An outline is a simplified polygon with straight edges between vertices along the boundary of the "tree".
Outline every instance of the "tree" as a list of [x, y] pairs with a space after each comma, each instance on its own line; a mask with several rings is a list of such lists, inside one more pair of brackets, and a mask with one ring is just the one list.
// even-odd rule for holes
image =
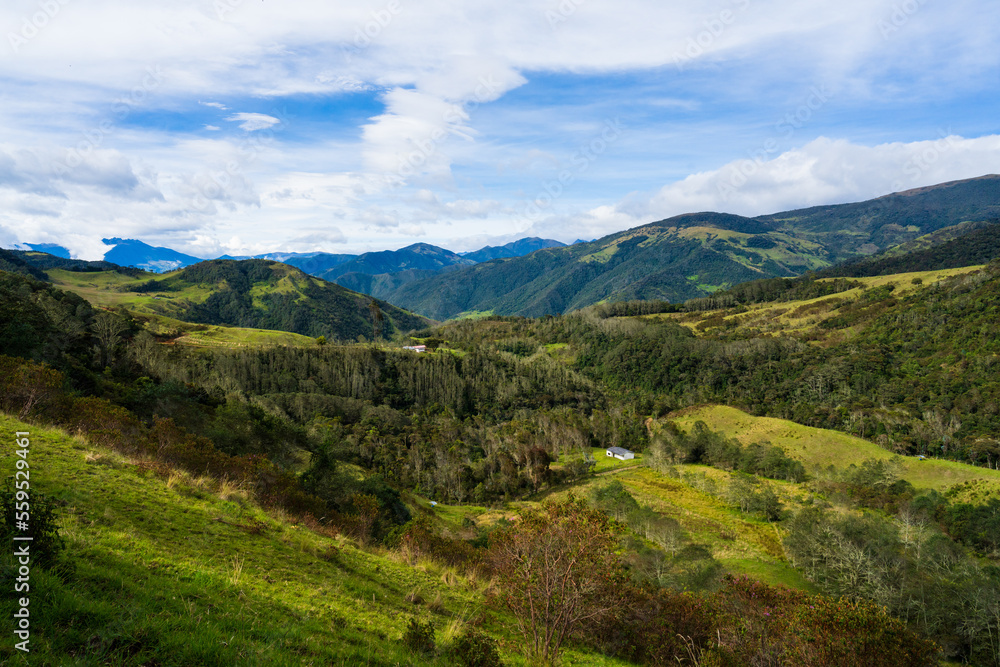
[[98, 346], [100, 367], [105, 367], [114, 363], [117, 351], [122, 341], [122, 335], [128, 331], [128, 325], [122, 318], [115, 314], [108, 312], [103, 312], [94, 318], [93, 330]]
[[526, 640], [529, 656], [547, 663], [556, 660], [561, 646], [568, 635], [586, 622], [593, 623], [607, 617], [620, 605], [625, 575], [624, 567], [614, 554], [619, 530], [602, 512], [589, 507], [585, 501], [571, 496], [566, 502], [545, 504], [541, 510], [523, 513], [519, 521], [492, 534], [486, 560], [498, 583], [490, 597], [511, 612]]
[[384, 320], [384, 316], [376, 300], [372, 298], [368, 305], [373, 327], [373, 341], [376, 342], [380, 339]]

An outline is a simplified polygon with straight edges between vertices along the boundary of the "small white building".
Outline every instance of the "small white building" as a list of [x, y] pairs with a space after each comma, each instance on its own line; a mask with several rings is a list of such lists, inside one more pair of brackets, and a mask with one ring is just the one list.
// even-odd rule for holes
[[426, 346], [422, 344], [420, 345], [408, 346], [404, 346], [403, 349], [408, 350], [414, 351], [418, 353], [422, 353], [426, 351]]
[[611, 447], [606, 450], [606, 455], [609, 457], [613, 457], [620, 460], [630, 460], [635, 458], [635, 454], [631, 451], [620, 447]]

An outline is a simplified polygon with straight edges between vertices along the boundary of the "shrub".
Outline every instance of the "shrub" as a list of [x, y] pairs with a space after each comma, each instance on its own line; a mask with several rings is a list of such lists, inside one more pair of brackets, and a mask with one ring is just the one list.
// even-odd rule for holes
[[470, 630], [459, 636], [453, 645], [452, 651], [463, 667], [502, 667], [503, 664], [495, 641], [489, 636], [475, 630]]
[[434, 629], [431, 622], [421, 623], [414, 618], [411, 618], [407, 628], [403, 635], [403, 643], [414, 652], [423, 653], [431, 653], [435, 650]]
[[[5, 544], [12, 535], [33, 537], [31, 541], [19, 543], [29, 545], [32, 562], [45, 566], [51, 566], [65, 548], [65, 543], [58, 529], [58, 522], [57, 502], [34, 489], [27, 492], [15, 490], [13, 480], [8, 480], [7, 484], [0, 492], [0, 514], [3, 520], [3, 532]], [[27, 531], [19, 531], [15, 528], [19, 513], [23, 516], [24, 503], [28, 503], [30, 508]], [[22, 507], [21, 511], [17, 510], [19, 503]]]

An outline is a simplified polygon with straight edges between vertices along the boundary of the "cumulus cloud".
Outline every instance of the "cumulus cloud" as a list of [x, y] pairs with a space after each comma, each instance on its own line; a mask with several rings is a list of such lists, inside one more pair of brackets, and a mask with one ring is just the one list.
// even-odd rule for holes
[[626, 212], [656, 217], [701, 210], [716, 210], [751, 216], [810, 206], [864, 200], [901, 190], [1000, 172], [1000, 134], [971, 139], [943, 134], [936, 139], [906, 143], [896, 142], [871, 146], [860, 145], [843, 139], [820, 138], [768, 160], [743, 159], [731, 162], [716, 170], [695, 174], [662, 188], [646, 201], [625, 203], [620, 208]]
[[713, 170], [697, 173], [664, 186], [649, 195], [634, 194], [617, 202], [570, 214], [549, 215], [533, 221], [524, 231], [525, 235], [551, 236], [560, 240], [599, 236], [684, 213], [703, 211], [716, 211], [754, 216], [813, 206], [861, 201], [904, 190], [1000, 172], [1000, 134], [970, 139], [942, 133], [937, 139], [905, 143], [898, 142], [869, 146], [821, 137], [769, 159], [739, 159]]
[[[102, 0], [99, 9], [67, 2], [28, 38], [17, 31], [38, 9], [27, 2], [0, 5], [0, 20], [22, 41], [0, 63], [0, 193], [0, 221], [29, 241], [48, 240], [74, 229], [86, 235], [148, 235], [207, 248], [211, 239], [240, 236], [245, 247], [308, 236], [315, 220], [338, 220], [346, 243], [368, 244], [366, 233], [425, 233], [429, 240], [481, 234], [485, 220], [496, 235], [536, 229], [566, 241], [689, 210], [710, 209], [755, 213], [883, 194], [893, 189], [995, 171], [993, 138], [956, 139], [933, 163], [916, 163], [943, 140], [911, 116], [878, 117], [887, 106], [905, 102], [936, 119], [965, 118], [965, 101], [990, 94], [1000, 60], [1000, 4], [977, 0], [945, 4], [858, 0], [801, 4], [792, 0], [651, 3], [646, 0], [424, 2], [418, 7], [381, 0], [279, 3]], [[828, 82], [838, 95], [826, 114], [846, 121], [802, 128], [789, 144], [748, 165], [741, 147], [723, 144], [769, 121], [726, 113], [766, 101], [781, 110], [811, 85]], [[559, 174], [587, 133], [599, 106], [613, 119], [621, 109], [639, 120], [613, 148], [633, 151], [619, 160], [609, 153], [577, 173], [542, 220], [523, 218], [524, 201]], [[268, 145], [241, 146], [203, 118], [210, 108], [257, 140], [287, 116], [231, 111], [259, 98], [344, 105], [351, 113], [311, 116]], [[192, 114], [195, 131], [164, 129], [160, 112]], [[993, 126], [991, 118], [967, 123], [948, 134], [973, 136]], [[589, 89], [603, 78], [614, 84]], [[79, 240], [80, 253], [94, 252]]]
[[280, 119], [264, 114], [258, 113], [240, 112], [232, 115], [226, 118], [227, 121], [236, 122], [240, 123], [239, 127], [245, 131], [250, 132], [269, 128], [281, 122]]

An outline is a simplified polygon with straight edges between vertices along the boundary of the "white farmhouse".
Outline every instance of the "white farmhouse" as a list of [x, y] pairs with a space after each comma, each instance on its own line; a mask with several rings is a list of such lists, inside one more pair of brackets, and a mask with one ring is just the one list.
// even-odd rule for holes
[[619, 447], [611, 447], [606, 450], [606, 455], [609, 457], [613, 457], [620, 460], [629, 460], [635, 458], [635, 454], [631, 451], [627, 449]]

